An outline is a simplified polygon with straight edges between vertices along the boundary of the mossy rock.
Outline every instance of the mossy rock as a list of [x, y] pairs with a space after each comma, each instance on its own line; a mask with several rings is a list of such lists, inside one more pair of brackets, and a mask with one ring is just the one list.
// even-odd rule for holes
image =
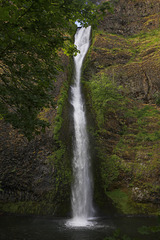
[[119, 213], [130, 215], [141, 214], [156, 215], [157, 217], [160, 213], [160, 210], [154, 205], [150, 203], [137, 203], [132, 200], [131, 195], [131, 191], [126, 189], [115, 189], [115, 190], [107, 192], [107, 196], [111, 199], [112, 199], [113, 203], [116, 207]]

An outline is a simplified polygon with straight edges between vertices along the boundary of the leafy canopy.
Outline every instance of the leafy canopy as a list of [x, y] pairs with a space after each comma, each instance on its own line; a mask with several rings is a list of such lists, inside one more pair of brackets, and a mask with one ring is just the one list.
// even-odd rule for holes
[[44, 130], [47, 125], [45, 121], [41, 120], [37, 117], [39, 112], [44, 108], [54, 104], [53, 99], [54, 90], [53, 83], [56, 79], [56, 75], [60, 69], [60, 60], [58, 57], [58, 49], [64, 49], [67, 54], [73, 54], [76, 50], [71, 37], [75, 30], [75, 21], [78, 20], [84, 27], [88, 24], [96, 24], [97, 19], [105, 13], [105, 8], [110, 9], [108, 2], [97, 6], [90, 1], [80, 0], [0, 0], [0, 74], [0, 115], [5, 121], [10, 123], [29, 139], [40, 132], [40, 130]]

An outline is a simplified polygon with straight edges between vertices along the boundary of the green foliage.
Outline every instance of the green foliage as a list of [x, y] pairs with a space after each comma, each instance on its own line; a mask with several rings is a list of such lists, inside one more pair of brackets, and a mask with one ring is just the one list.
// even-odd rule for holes
[[119, 229], [117, 229], [113, 234], [113, 236], [107, 237], [103, 239], [106, 240], [133, 240], [133, 237], [132, 239], [128, 236], [127, 235], [123, 235]]
[[[150, 239], [152, 238], [153, 240], [153, 233], [159, 233], [160, 231], [160, 225], [156, 225], [158, 226], [143, 226], [139, 228], [138, 227], [138, 232], [142, 235], [148, 235], [152, 234]], [[134, 239], [129, 237], [129, 236], [123, 234], [120, 229], [116, 229], [113, 234], [114, 235], [104, 238], [104, 240], [135, 240], [135, 237]], [[157, 237], [156, 235], [154, 239], [157, 239]], [[139, 236], [138, 239], [140, 239]]]
[[131, 198], [128, 193], [129, 192], [125, 192], [120, 189], [116, 189], [112, 191], [108, 191], [107, 194], [107, 196], [112, 199], [113, 202], [117, 208], [118, 209], [125, 214], [133, 214], [137, 213], [135, 208], [134, 208], [133, 204], [131, 200]]
[[103, 186], [106, 192], [112, 183], [113, 184], [116, 179], [117, 181], [117, 179], [119, 175], [119, 157], [117, 155], [113, 155], [108, 157], [102, 156], [102, 154], [99, 156], [102, 158], [101, 169], [101, 174], [103, 182]]
[[56, 141], [59, 140], [60, 129], [61, 129], [63, 121], [62, 112], [63, 114], [63, 108], [67, 100], [68, 96], [68, 90], [69, 86], [68, 82], [65, 82], [63, 85], [61, 90], [59, 99], [57, 105], [57, 113], [55, 118], [54, 131], [54, 138]]
[[103, 15], [105, 9], [110, 9], [109, 4], [101, 6], [95, 6], [92, 2], [83, 0], [36, 0], [10, 0], [0, 0], [0, 14], [1, 18], [0, 25], [0, 72], [1, 76], [0, 87], [0, 113], [5, 121], [10, 123], [29, 139], [35, 134], [37, 134], [48, 125], [45, 121], [38, 119], [38, 114], [44, 107], [48, 107], [53, 104], [53, 96], [54, 92], [53, 83], [56, 79], [57, 73], [61, 70], [59, 57], [58, 53], [59, 49], [64, 49], [65, 53], [71, 55], [77, 50], [72, 42], [72, 36], [75, 30], [75, 21], [78, 20], [82, 25], [95, 24], [99, 18]]
[[149, 235], [155, 233], [159, 233], [160, 231], [160, 216], [158, 216], [158, 224], [154, 226], [143, 226], [138, 229], [139, 233], [143, 235]]
[[139, 234], [140, 233], [143, 235], [148, 235], [152, 233], [159, 233], [160, 231], [160, 225], [156, 225], [158, 226], [148, 226], [150, 227], [144, 226], [138, 229], [139, 230]]
[[124, 101], [122, 101], [124, 98], [121, 93], [121, 86], [117, 86], [114, 82], [108, 79], [107, 74], [106, 76], [103, 72], [101, 75], [94, 76], [88, 84], [91, 92], [91, 96], [94, 110], [95, 110], [98, 127], [100, 128], [104, 126], [105, 119], [107, 118], [107, 113], [110, 112], [116, 112], [114, 111], [118, 109], [117, 108], [121, 109], [124, 103]]
[[32, 215], [44, 215], [48, 214], [52, 215], [55, 211], [57, 206], [52, 202], [49, 202], [48, 199], [46, 200], [37, 202], [33, 201], [14, 202], [10, 202], [0, 203], [0, 207], [1, 211], [8, 213], [14, 214], [18, 214], [27, 215], [25, 214]]
[[[156, 199], [156, 197], [159, 193], [159, 187], [157, 184], [158, 171], [160, 162], [159, 161], [159, 147], [160, 135], [159, 126], [160, 112], [158, 111], [156, 106], [152, 106], [140, 104], [135, 107], [134, 104], [125, 112], [125, 122], [128, 123], [124, 125], [124, 129], [121, 133], [119, 142], [116, 145], [112, 154], [116, 154], [119, 158], [120, 177], [124, 179], [119, 185], [120, 188], [125, 185], [128, 192], [129, 193], [128, 185], [133, 190], [136, 188], [138, 188], [142, 195], [142, 199], [152, 199], [150, 198]], [[138, 211], [145, 213], [159, 214], [158, 208], [151, 204], [138, 203], [134, 204]], [[116, 201], [118, 201], [118, 197], [115, 197]]]
[[136, 115], [138, 119], [146, 117], [151, 117], [158, 116], [156, 115], [160, 112], [152, 106], [148, 105], [144, 106], [143, 108], [139, 109], [138, 108], [136, 112], [135, 110]]
[[159, 129], [158, 129], [154, 131], [148, 131], [148, 126], [150, 121], [154, 121], [158, 118], [160, 118], [160, 114], [159, 111], [152, 106], [147, 105], [143, 107], [139, 109], [140, 108], [135, 107], [127, 112], [126, 114], [125, 112], [125, 116], [131, 116], [135, 118], [137, 122], [137, 128], [138, 132], [135, 137], [135, 141], [140, 142], [144, 142], [151, 141], [151, 142], [155, 141], [160, 140], [160, 133]]
[[155, 103], [159, 106], [160, 106], [160, 93], [156, 93], [154, 96]]
[[69, 198], [70, 193], [69, 188], [70, 190], [71, 176], [71, 168], [69, 163], [67, 163], [66, 158], [66, 148], [62, 142], [58, 142], [57, 144], [59, 144], [58, 148], [55, 150], [51, 156], [49, 156], [48, 160], [51, 165], [53, 165], [54, 169], [54, 198], [56, 195], [56, 199], [57, 197], [59, 198], [54, 200], [56, 201], [63, 202], [64, 200], [64, 195]]
[[152, 133], [149, 133], [145, 131], [143, 132], [139, 132], [136, 136], [136, 141], [141, 142], [146, 142], [148, 141], [153, 142], [159, 140], [160, 140], [160, 131], [156, 131]]

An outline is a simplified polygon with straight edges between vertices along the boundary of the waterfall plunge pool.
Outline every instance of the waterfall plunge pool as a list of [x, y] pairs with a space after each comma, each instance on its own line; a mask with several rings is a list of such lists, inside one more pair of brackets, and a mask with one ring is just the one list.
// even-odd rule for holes
[[160, 240], [160, 233], [156, 233], [152, 235], [142, 235], [138, 233], [138, 228], [144, 226], [153, 226], [158, 224], [157, 218], [153, 217], [145, 217], [141, 216], [137, 217], [131, 217], [121, 216], [101, 218], [97, 218], [89, 220], [92, 223], [88, 226], [84, 227], [73, 227], [65, 226], [69, 219], [63, 218], [41, 217], [35, 217], [13, 216], [0, 216], [0, 239], [3, 240], [103, 240], [107, 237], [112, 236], [116, 229], [120, 229], [122, 235], [127, 235], [131, 240], [135, 239], [140, 240]]

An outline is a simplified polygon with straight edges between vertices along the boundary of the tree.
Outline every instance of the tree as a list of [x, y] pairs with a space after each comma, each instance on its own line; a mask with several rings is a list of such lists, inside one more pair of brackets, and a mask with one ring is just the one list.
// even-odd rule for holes
[[0, 27], [0, 74], [1, 78], [0, 83], [0, 113], [4, 120], [10, 123], [29, 139], [40, 132], [40, 130], [44, 130], [47, 125], [45, 121], [41, 120], [37, 117], [39, 112], [45, 107], [53, 105], [53, 83], [56, 79], [56, 75], [60, 69], [60, 62], [58, 56], [58, 50], [64, 47], [69, 54], [73, 54], [77, 50], [73, 44], [71, 36], [75, 30], [74, 23], [77, 20], [85, 25], [95, 22], [100, 13], [104, 12], [104, 8], [98, 7], [89, 1], [88, 3], [84, 0], [11, 0], [0, 0], [0, 14], [1, 18]]

